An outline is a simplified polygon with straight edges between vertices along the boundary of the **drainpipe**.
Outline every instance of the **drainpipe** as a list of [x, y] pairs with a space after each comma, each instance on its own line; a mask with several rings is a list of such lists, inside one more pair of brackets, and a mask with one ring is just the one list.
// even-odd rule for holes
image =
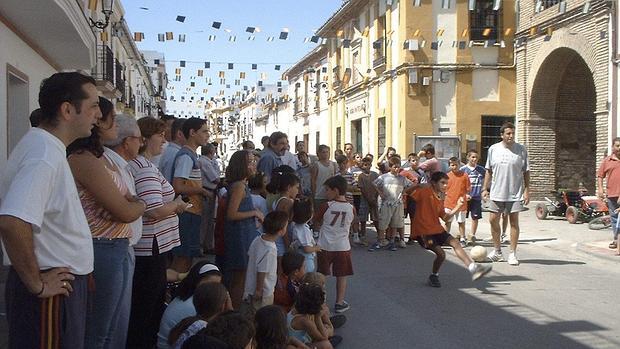
[[618, 12], [620, 8], [614, 1], [612, 4], [612, 9], [609, 14], [608, 28], [609, 36], [609, 50], [611, 58], [611, 61], [608, 68], [611, 69], [611, 86], [610, 93], [612, 95], [608, 97], [611, 104], [609, 115], [611, 127], [611, 134], [608, 134], [608, 144], [611, 144], [611, 140], [617, 136], [617, 117], [618, 103], [617, 99], [618, 83], [618, 65], [620, 62], [617, 57], [618, 41], [618, 35], [617, 30], [620, 26], [619, 19], [620, 21], [620, 16]]

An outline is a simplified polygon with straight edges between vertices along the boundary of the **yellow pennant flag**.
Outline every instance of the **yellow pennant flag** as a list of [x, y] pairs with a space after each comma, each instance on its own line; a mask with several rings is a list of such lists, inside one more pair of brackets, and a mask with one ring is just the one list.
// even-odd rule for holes
[[491, 32], [491, 28], [485, 28], [482, 33], [483, 36], [485, 37], [489, 36]]
[[466, 38], [469, 32], [469, 29], [466, 28], [462, 31], [461, 36], [461, 37], [465, 38], [465, 36]]
[[137, 42], [141, 42], [143, 40], [144, 36], [145, 35], [141, 32], [135, 32], [134, 35], [134, 40]]
[[513, 30], [512, 28], [506, 28], [504, 32], [505, 37], [506, 36], [510, 36], [512, 34]]
[[174, 38], [173, 32], [166, 32], [166, 40], [173, 40]]
[[199, 69], [197, 73], [198, 76], [201, 77], [203, 76], [203, 70]]
[[88, 5], [88, 9], [92, 11], [96, 11], [97, 7], [98, 0], [89, 0]]

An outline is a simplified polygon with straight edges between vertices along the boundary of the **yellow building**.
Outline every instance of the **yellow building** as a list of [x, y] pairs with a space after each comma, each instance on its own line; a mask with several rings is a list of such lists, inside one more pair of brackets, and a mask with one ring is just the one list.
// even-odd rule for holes
[[[460, 136], [460, 152], [464, 154], [469, 147], [481, 150], [484, 159], [487, 147], [498, 140], [500, 125], [507, 120], [514, 120], [515, 106], [515, 72], [513, 48], [513, 38], [515, 23], [515, 1], [483, 0], [347, 0], [317, 32], [328, 48], [329, 90], [329, 117], [331, 128], [329, 143], [333, 148], [342, 148], [344, 143], [352, 142], [357, 150], [366, 153], [381, 154], [385, 146], [394, 146], [403, 157], [414, 150], [415, 137], [423, 136]], [[439, 158], [451, 156], [446, 149], [437, 149]]]

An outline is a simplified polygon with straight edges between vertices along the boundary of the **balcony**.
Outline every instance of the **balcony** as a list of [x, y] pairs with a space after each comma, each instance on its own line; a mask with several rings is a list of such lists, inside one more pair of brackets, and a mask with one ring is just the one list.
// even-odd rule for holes
[[[1, 22], [8, 23], [8, 28], [14, 27], [16, 31], [23, 35], [25, 41], [30, 45], [37, 48], [38, 53], [44, 57], [52, 65], [55, 70], [72, 69], [86, 70], [94, 66], [96, 58], [95, 56], [96, 40], [80, 5], [80, 1], [72, 0], [55, 0], [51, 1], [31, 0], [1, 0], [0, 5]], [[2, 50], [9, 50], [6, 45], [2, 45]]]
[[124, 95], [115, 87], [115, 64], [112, 51], [107, 45], [98, 45], [97, 54], [97, 63], [93, 71], [93, 76], [96, 81], [98, 90], [107, 98], [111, 99], [114, 98], [119, 98]]
[[378, 70], [385, 69], [386, 61], [385, 47], [384, 46], [383, 38], [381, 38], [377, 40], [372, 44], [374, 51], [373, 65], [373, 69]]

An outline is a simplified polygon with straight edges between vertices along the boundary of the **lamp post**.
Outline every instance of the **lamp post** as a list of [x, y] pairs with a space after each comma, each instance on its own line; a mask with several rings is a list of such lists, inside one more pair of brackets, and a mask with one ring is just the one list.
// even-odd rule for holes
[[89, 18], [91, 27], [95, 27], [99, 29], [104, 29], [108, 26], [110, 19], [111, 16], [113, 12], [113, 6], [114, 0], [102, 0], [102, 8], [101, 12], [104, 14], [105, 18], [105, 22], [101, 21], [102, 20], [95, 21], [91, 18]]

